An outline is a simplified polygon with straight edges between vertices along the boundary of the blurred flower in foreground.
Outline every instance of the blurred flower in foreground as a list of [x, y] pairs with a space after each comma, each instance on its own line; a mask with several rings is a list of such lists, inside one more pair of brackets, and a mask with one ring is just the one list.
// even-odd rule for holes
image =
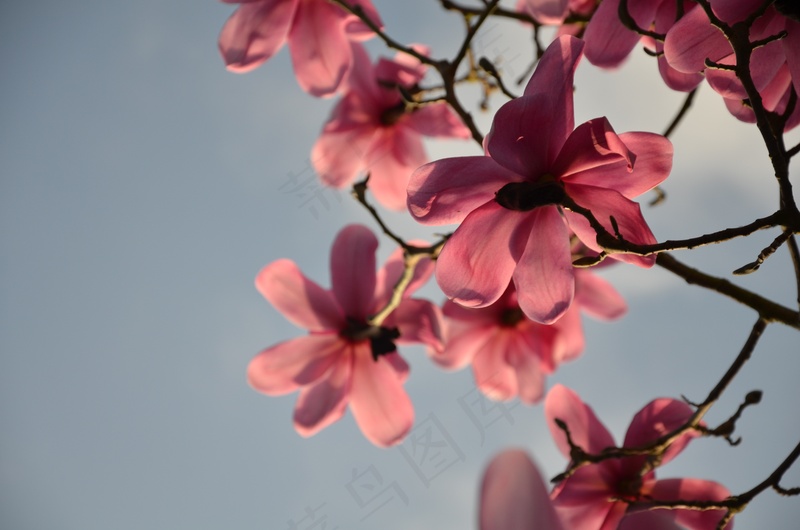
[[576, 289], [574, 302], [561, 319], [550, 325], [540, 324], [526, 317], [518, 305], [515, 287], [511, 283], [503, 295], [492, 305], [482, 308], [466, 308], [450, 301], [445, 302], [443, 313], [446, 318], [446, 346], [441, 352], [432, 352], [431, 356], [434, 361], [447, 369], [459, 369], [471, 363], [477, 387], [491, 399], [507, 400], [518, 396], [524, 402], [530, 404], [538, 402], [543, 396], [546, 375], [553, 373], [561, 363], [577, 358], [585, 347], [580, 314], [581, 309], [598, 318], [608, 320], [619, 318], [626, 310], [626, 303], [610, 284], [587, 269], [577, 269], [575, 273]]
[[[235, 72], [244, 72], [254, 69], [275, 55], [288, 40], [293, 65], [298, 82], [303, 90], [317, 97], [326, 97], [334, 94], [351, 69], [353, 63], [350, 42], [367, 40], [375, 35], [360, 19], [327, 0], [221, 0], [225, 3], [241, 4], [224, 25], [219, 37], [219, 48], [228, 69]], [[369, 19], [382, 26], [379, 16], [370, 0], [352, 0], [352, 4], [361, 7]]]
[[[639, 205], [630, 200], [664, 181], [672, 165], [672, 145], [664, 136], [639, 131], [617, 135], [604, 117], [592, 120], [574, 128], [573, 78], [584, 44], [572, 36], [561, 36], [547, 48], [522, 96], [505, 104], [498, 111], [484, 143], [486, 155], [443, 159], [421, 166], [411, 177], [408, 190], [408, 210], [418, 222], [433, 225], [461, 223], [444, 246], [436, 264], [436, 279], [444, 294], [457, 303], [469, 307], [486, 307], [499, 299], [513, 279], [519, 304], [526, 316], [540, 323], [550, 324], [562, 317], [572, 302], [575, 283], [571, 252], [571, 230], [590, 250], [599, 251], [595, 231], [584, 216], [561, 206], [574, 203], [589, 210], [608, 233], [618, 232], [628, 243], [649, 244], [657, 242], [641, 213]], [[628, 254], [613, 254], [614, 258], [648, 268], [655, 263], [654, 256], [644, 257]]]
[[431, 302], [408, 297], [429, 278], [433, 268], [430, 260], [420, 263], [400, 305], [380, 326], [368, 325], [367, 318], [386, 306], [403, 269], [402, 255], [399, 248], [376, 274], [375, 257], [378, 241], [370, 230], [360, 225], [348, 225], [340, 231], [331, 250], [332, 290], [326, 290], [304, 276], [292, 261], [285, 259], [278, 260], [265, 267], [256, 277], [256, 286], [263, 296], [294, 324], [309, 330], [309, 335], [289, 340], [263, 350], [251, 362], [248, 368], [248, 381], [254, 389], [270, 395], [280, 395], [300, 390], [294, 414], [295, 429], [303, 436], [310, 436], [341, 418], [348, 404], [362, 432], [373, 443], [381, 447], [400, 443], [413, 424], [413, 407], [402, 386], [408, 374], [408, 366], [396, 351], [395, 343], [422, 343], [433, 348], [441, 348], [439, 310]]
[[[348, 82], [347, 91], [332, 113], [312, 151], [312, 163], [325, 184], [339, 188], [349, 185], [364, 171], [370, 174], [369, 188], [379, 202], [388, 208], [398, 210], [405, 207], [408, 179], [415, 169], [428, 161], [422, 141], [422, 136], [436, 137], [469, 138], [471, 133], [447, 103], [442, 101], [417, 107], [404, 101], [401, 90], [410, 96], [424, 76], [427, 67], [417, 59], [401, 52], [393, 60], [381, 59], [373, 66], [362, 46], [353, 45], [354, 68]], [[416, 46], [417, 51], [426, 55], [427, 48]]]
[[[716, 482], [698, 479], [670, 479], [656, 480], [647, 455], [609, 459], [582, 467], [555, 487], [552, 496], [554, 504], [565, 526], [585, 530], [614, 530], [626, 516], [631, 503], [638, 501], [721, 501], [729, 496], [729, 490]], [[584, 404], [575, 392], [561, 385], [556, 385], [549, 391], [545, 401], [545, 413], [551, 433], [561, 453], [570, 459], [571, 447], [563, 430], [556, 425], [557, 418], [566, 424], [573, 443], [587, 453], [599, 454], [606, 448], [615, 446], [613, 438], [588, 405]], [[622, 447], [641, 447], [682, 426], [693, 414], [692, 408], [684, 402], [661, 397], [649, 403], [635, 415], [629, 427]], [[684, 527], [696, 530], [714, 530], [725, 514], [725, 510], [657, 509], [645, 512], [637, 512], [636, 520], [642, 523], [641, 528], [650, 528], [647, 521], [667, 518]], [[697, 433], [691, 430], [677, 438], [664, 453], [658, 465], [665, 464], [677, 456]], [[732, 521], [725, 528], [732, 529]]]

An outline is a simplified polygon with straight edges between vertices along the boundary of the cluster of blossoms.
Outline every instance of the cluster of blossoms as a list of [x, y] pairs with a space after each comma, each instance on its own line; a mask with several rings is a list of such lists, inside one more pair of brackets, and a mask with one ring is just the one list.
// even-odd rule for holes
[[[349, 10], [329, 0], [242, 0], [220, 34], [219, 47], [229, 69], [243, 73], [267, 61], [288, 41], [298, 84], [312, 96], [340, 98], [312, 150], [311, 162], [325, 186], [346, 187], [365, 174], [376, 200], [387, 209], [407, 209], [413, 218], [424, 225], [458, 225], [454, 232], [423, 259], [408, 259], [428, 244], [409, 242], [376, 271], [377, 238], [366, 226], [350, 225], [340, 231], [330, 251], [331, 287], [328, 291], [304, 276], [293, 262], [281, 258], [259, 272], [255, 285], [265, 298], [308, 335], [269, 347], [255, 357], [248, 368], [249, 383], [269, 396], [299, 391], [294, 417], [296, 431], [310, 437], [342, 417], [348, 406], [364, 435], [379, 447], [400, 443], [413, 425], [413, 406], [403, 387], [410, 369], [397, 350], [399, 344], [422, 344], [434, 362], [449, 370], [472, 366], [477, 387], [491, 399], [537, 403], [544, 398], [548, 423], [559, 449], [569, 458], [579, 449], [592, 455], [614, 446], [613, 438], [575, 393], [559, 385], [545, 393], [545, 377], [584, 351], [581, 311], [606, 321], [621, 317], [627, 305], [611, 285], [575, 262], [606, 256], [600, 233], [640, 247], [657, 243], [634, 199], [663, 182], [672, 170], [673, 145], [664, 136], [646, 132], [617, 133], [604, 116], [575, 125], [573, 105], [573, 79], [581, 57], [602, 68], [618, 67], [640, 41], [654, 54], [667, 87], [690, 92], [705, 78], [739, 120], [755, 121], [750, 92], [736, 71], [738, 58], [724, 29], [749, 18], [749, 41], [763, 41], [748, 58], [753, 84], [768, 112], [782, 117], [785, 131], [800, 123], [800, 22], [771, 5], [762, 10], [762, 0], [712, 0], [710, 9], [689, 0], [519, 0], [516, 7], [540, 23], [559, 26], [558, 35], [542, 56], [522, 95], [498, 108], [482, 147], [485, 154], [428, 161], [421, 137], [469, 138], [476, 136], [445, 98], [425, 99], [426, 47], [417, 45], [373, 63], [361, 42], [374, 36], [373, 28], [382, 28], [381, 18], [370, 0], [351, 0]], [[522, 451], [509, 451], [498, 456], [486, 470], [481, 497], [482, 530], [547, 529], [715, 528], [725, 513], [720, 510], [665, 509], [634, 513], [630, 505], [643, 500], [721, 501], [730, 493], [718, 483], [694, 479], [655, 480], [654, 468], [674, 458], [697, 433], [691, 429], [676, 438], [656, 461], [647, 454], [607, 460], [582, 467], [548, 492], [535, 466]], [[649, 403], [634, 417], [622, 448], [639, 448], [685, 425], [694, 412], [686, 403], [664, 398]], [[442, 306], [410, 296], [433, 276], [447, 299]], [[655, 264], [654, 256], [609, 252], [611, 259], [646, 268]]]

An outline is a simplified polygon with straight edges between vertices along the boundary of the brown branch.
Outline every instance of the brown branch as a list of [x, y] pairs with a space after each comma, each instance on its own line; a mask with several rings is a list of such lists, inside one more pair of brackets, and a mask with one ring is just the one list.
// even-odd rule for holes
[[697, 87], [688, 93], [680, 109], [675, 117], [665, 131], [664, 130], [663, 136], [668, 138], [678, 125], [687, 112], [691, 106], [698, 89]]

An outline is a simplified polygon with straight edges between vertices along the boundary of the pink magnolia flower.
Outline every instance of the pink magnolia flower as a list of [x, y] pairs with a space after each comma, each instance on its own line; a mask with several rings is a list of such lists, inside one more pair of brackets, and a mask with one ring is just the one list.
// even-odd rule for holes
[[[611, 459], [582, 467], [555, 488], [552, 495], [553, 501], [562, 520], [570, 527], [585, 530], [615, 530], [626, 515], [630, 502], [655, 500], [670, 501], [721, 501], [729, 496], [729, 490], [715, 482], [697, 479], [674, 479], [656, 480], [654, 470], [643, 473], [647, 465], [647, 456], [634, 456], [620, 459]], [[545, 412], [549, 427], [559, 449], [565, 456], [570, 457], [571, 448], [564, 432], [555, 423], [555, 418], [565, 422], [574, 443], [588, 453], [597, 454], [607, 447], [615, 446], [611, 435], [597, 418], [591, 408], [582, 402], [576, 393], [560, 384], [549, 391], [545, 401]], [[635, 415], [628, 429], [623, 447], [640, 447], [683, 425], [694, 412], [685, 402], [661, 397], [649, 403]], [[701, 511], [678, 509], [663, 509], [637, 513], [636, 520], [644, 523], [651, 517], [672, 519], [675, 523], [694, 530], [713, 530], [725, 514], [724, 510]], [[676, 457], [696, 434], [692, 431], [681, 436], [665, 451], [660, 466]], [[640, 528], [651, 528], [646, 523]], [[733, 528], [730, 522], [725, 528]]]
[[367, 318], [385, 306], [403, 270], [402, 254], [399, 250], [392, 255], [382, 269], [375, 273], [375, 252], [379, 242], [370, 230], [360, 225], [349, 225], [339, 232], [331, 251], [332, 290], [325, 290], [304, 276], [291, 260], [281, 259], [266, 266], [256, 277], [256, 286], [260, 293], [293, 323], [309, 330], [309, 335], [283, 342], [261, 351], [248, 366], [248, 381], [254, 389], [269, 395], [280, 395], [301, 390], [294, 412], [294, 426], [302, 436], [310, 436], [341, 418], [348, 404], [361, 431], [373, 443], [380, 446], [389, 446], [400, 442], [413, 424], [413, 407], [402, 387], [408, 373], [408, 366], [396, 351], [395, 343], [419, 342], [440, 349], [440, 315], [437, 307], [427, 301], [408, 297], [432, 274], [431, 263], [420, 263], [399, 307], [379, 327], [368, 325]]
[[[271, 58], [288, 41], [295, 73], [302, 89], [316, 97], [326, 97], [334, 94], [351, 69], [353, 62], [350, 41], [363, 41], [375, 35], [361, 20], [328, 0], [221, 0], [225, 2], [241, 4], [224, 25], [219, 37], [219, 48], [228, 69], [235, 72], [245, 72], [255, 68]], [[379, 16], [370, 0], [352, 0], [351, 4], [361, 7], [369, 19], [382, 26]]]
[[[498, 454], [485, 470], [481, 488], [479, 520], [480, 530], [563, 530], [570, 529], [583, 530], [582, 526], [571, 526], [564, 521], [553, 505], [542, 477], [536, 466], [524, 451], [517, 449], [510, 449]], [[620, 530], [682, 530], [669, 518], [660, 513], [650, 512], [626, 516], [620, 526]]]
[[[605, 68], [613, 68], [620, 65], [640, 41], [656, 53], [659, 71], [666, 85], [674, 90], [689, 91], [695, 88], [704, 78], [696, 72], [685, 73], [676, 70], [668, 64], [663, 55], [663, 42], [649, 37], [643, 37], [623, 24], [618, 13], [621, 0], [605, 0], [599, 6], [588, 25], [585, 34], [587, 60], [594, 65]], [[628, 12], [640, 28], [653, 31], [662, 35], [667, 33], [679, 17], [677, 10], [678, 2], [674, 0], [627, 0]], [[682, 13], [688, 10], [696, 4], [691, 0], [681, 0]]]
[[[561, 36], [548, 47], [522, 96], [500, 107], [484, 144], [486, 155], [443, 159], [421, 166], [410, 178], [407, 203], [412, 216], [421, 223], [433, 225], [461, 223], [442, 250], [436, 265], [436, 278], [445, 295], [465, 307], [486, 307], [499, 299], [513, 279], [520, 306], [526, 316], [540, 323], [553, 323], [567, 311], [574, 295], [574, 270], [572, 265], [570, 230], [591, 250], [599, 251], [596, 234], [584, 217], [560, 206], [568, 199], [592, 211], [597, 220], [612, 234], [612, 215], [624, 240], [644, 244], [656, 242], [636, 203], [629, 200], [662, 182], [671, 170], [672, 144], [661, 135], [639, 132], [616, 134], [605, 118], [592, 119], [574, 129], [572, 89], [574, 72], [584, 44], [572, 36]], [[653, 266], [654, 258], [615, 253], [614, 258], [645, 267]]]
[[[366, 53], [361, 46], [353, 46], [355, 68], [349, 81], [348, 90], [333, 111], [312, 151], [312, 163], [325, 184], [340, 188], [349, 185], [363, 170], [370, 173], [369, 187], [379, 202], [388, 208], [400, 209], [405, 206], [407, 181], [413, 170], [426, 162], [427, 158], [422, 142], [422, 136], [469, 138], [471, 133], [445, 102], [429, 104], [418, 108], [407, 109], [400, 92], [399, 87], [411, 93], [424, 76], [427, 67], [411, 56], [399, 52], [394, 61], [382, 59], [373, 67]], [[418, 47], [423, 54], [427, 50]]]
[[[727, 108], [734, 116], [743, 121], [754, 122], [755, 116], [751, 108], [746, 102], [749, 98], [742, 84], [733, 71], [707, 68], [704, 63], [707, 58], [719, 64], [736, 65], [736, 59], [730, 43], [721, 31], [712, 25], [704, 9], [697, 5], [669, 30], [664, 45], [665, 58], [672, 67], [680, 71], [690, 73], [704, 72], [709, 85], [724, 98]], [[753, 50], [750, 60], [750, 72], [766, 110], [781, 114], [785, 112], [793, 92], [800, 95], [800, 21], [785, 16], [773, 4], [750, 26], [749, 42], [759, 41], [786, 31], [786, 37], [768, 43]], [[724, 22], [731, 25], [744, 20], [764, 4], [762, 0], [711, 0], [713, 13]], [[783, 130], [787, 131], [800, 124], [800, 104], [796, 104]]]
[[577, 358], [585, 347], [579, 307], [598, 318], [611, 319], [620, 317], [626, 310], [625, 302], [611, 285], [588, 270], [580, 269], [575, 271], [576, 288], [575, 301], [560, 320], [551, 325], [540, 324], [526, 317], [519, 306], [515, 289], [512, 283], [496, 302], [484, 308], [466, 308], [447, 300], [443, 308], [447, 326], [445, 349], [431, 354], [433, 361], [448, 369], [459, 369], [471, 362], [477, 387], [492, 399], [507, 400], [518, 396], [524, 402], [530, 404], [538, 402], [543, 397], [545, 376], [555, 371], [559, 364]]

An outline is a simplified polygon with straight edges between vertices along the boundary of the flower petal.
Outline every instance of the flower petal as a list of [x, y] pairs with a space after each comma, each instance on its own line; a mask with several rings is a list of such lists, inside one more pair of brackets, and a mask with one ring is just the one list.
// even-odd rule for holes
[[668, 64], [680, 72], [689, 73], [696, 73], [705, 70], [705, 62], [706, 58], [717, 61], [733, 53], [731, 45], [720, 30], [712, 25], [701, 5], [691, 9], [667, 32], [664, 44], [664, 53]]
[[629, 150], [630, 156], [614, 161], [612, 156], [607, 157], [609, 163], [585, 168], [563, 177], [563, 182], [593, 186], [615, 190], [627, 198], [631, 199], [655, 187], [666, 179], [672, 169], [673, 149], [672, 143], [661, 135], [642, 132], [630, 132], [621, 134], [616, 138]]
[[532, 216], [526, 213], [507, 210], [492, 200], [470, 213], [445, 244], [437, 260], [435, 273], [437, 281], [444, 294], [459, 304], [469, 307], [480, 307], [490, 305], [500, 297], [508, 286], [517, 262], [523, 253], [532, 222]]
[[369, 344], [365, 342], [358, 345], [359, 350], [355, 355], [353, 379], [350, 397], [350, 406], [356, 421], [367, 439], [377, 446], [386, 447], [400, 443], [412, 427], [414, 414], [411, 402], [402, 386], [401, 378], [391, 364], [380, 357], [377, 362], [372, 359]]
[[294, 427], [301, 436], [308, 437], [313, 435], [342, 417], [346, 408], [351, 383], [352, 355], [352, 346], [347, 345], [348, 351], [335, 363], [328, 376], [314, 385], [301, 391], [296, 404], [294, 414]]
[[293, 324], [312, 331], [338, 330], [344, 322], [344, 315], [332, 293], [304, 276], [295, 263], [287, 259], [280, 259], [263, 268], [256, 277], [255, 284], [258, 291]]
[[[654, 499], [670, 501], [680, 500], [695, 501], [721, 501], [729, 497], [730, 493], [728, 489], [716, 482], [697, 479], [668, 479], [656, 481], [650, 494]], [[715, 528], [725, 514], [724, 510], [678, 510], [657, 511], [675, 519], [676, 523], [692, 530], [707, 530]], [[733, 529], [733, 520], [724, 527], [728, 530]]]
[[462, 222], [470, 212], [493, 200], [496, 192], [509, 182], [521, 181], [522, 177], [504, 168], [489, 156], [472, 156], [441, 159], [425, 165], [414, 171], [410, 178], [407, 191], [408, 195], [407, 205], [412, 216], [420, 223], [431, 225], [458, 223]]
[[438, 351], [442, 350], [444, 346], [442, 335], [443, 322], [439, 308], [427, 300], [413, 299], [404, 299], [386, 321], [386, 325], [399, 327], [400, 334], [397, 343], [422, 343]]
[[553, 174], [566, 181], [572, 175], [618, 163], [624, 163], [628, 170], [633, 166], [635, 156], [616, 134], [606, 118], [601, 118], [590, 120], [580, 125], [570, 134], [559, 153], [552, 169]]
[[374, 136], [369, 150], [365, 156], [365, 169], [370, 173], [369, 188], [379, 202], [389, 209], [398, 210], [402, 209], [406, 206], [408, 181], [411, 175], [416, 169], [428, 160], [419, 134], [409, 128], [398, 124], [393, 127], [379, 128]]
[[564, 432], [553, 421], [558, 418], [566, 423], [574, 443], [589, 453], [598, 453], [607, 447], [614, 447], [614, 440], [602, 423], [598, 420], [591, 407], [583, 403], [579, 396], [572, 390], [558, 383], [547, 394], [544, 407], [548, 425], [555, 442], [563, 455], [570, 457], [570, 447]]
[[[490, 348], [490, 341], [494, 335], [495, 331], [494, 327], [484, 326], [475, 326], [455, 325], [451, 323], [447, 329], [455, 329], [459, 331], [449, 334], [443, 350], [439, 352], [429, 351], [432, 360], [442, 367], [449, 370], [458, 370], [471, 363], [478, 352], [485, 348]], [[462, 307], [448, 300], [445, 307], [449, 304], [458, 307]], [[473, 309], [471, 311], [481, 311]]]
[[544, 392], [545, 374], [542, 369], [540, 355], [541, 345], [528, 340], [530, 337], [516, 331], [510, 333], [509, 345], [505, 355], [507, 363], [514, 369], [517, 382], [517, 393], [520, 400], [529, 405], [537, 403], [542, 399]]
[[562, 530], [562, 525], [551, 503], [545, 483], [536, 467], [524, 451], [517, 449], [509, 449], [495, 456], [484, 472], [481, 487], [479, 522], [479, 530]]
[[593, 317], [604, 320], [611, 320], [619, 318], [627, 312], [627, 306], [623, 298], [609, 282], [588, 270], [575, 269], [576, 288], [575, 301], [581, 308]]
[[[566, 192], [577, 204], [589, 209], [600, 223], [609, 233], [615, 234], [609, 219], [613, 216], [616, 221], [618, 229], [624, 240], [635, 244], [646, 245], [655, 244], [656, 240], [643, 217], [638, 204], [629, 200], [614, 190], [596, 187], [565, 183]], [[596, 244], [596, 233], [591, 227], [586, 219], [581, 215], [567, 211], [566, 216], [570, 227], [584, 244], [592, 250], [599, 251], [600, 247]], [[613, 258], [642, 267], [651, 267], [655, 262], [655, 256], [639, 256], [631, 254], [612, 254]]]
[[[374, 31], [367, 26], [361, 19], [354, 15], [347, 14], [345, 29], [349, 39], [359, 41], [367, 40], [375, 36]], [[360, 7], [363, 13], [380, 28], [384, 26], [378, 12], [374, 6], [371, 0], [356, 0], [349, 3], [352, 5]]]
[[464, 139], [471, 138], [471, 133], [458, 116], [447, 103], [437, 103], [427, 105], [411, 113], [408, 117], [407, 124], [417, 132], [425, 136], [433, 137], [462, 138]]
[[481, 392], [491, 399], [503, 401], [512, 399], [518, 395], [518, 382], [515, 370], [506, 360], [508, 354], [514, 346], [513, 331], [498, 327], [482, 349], [477, 352], [472, 361], [473, 371], [476, 385]]
[[518, 302], [525, 315], [537, 322], [549, 325], [559, 319], [570, 306], [574, 293], [574, 280], [570, 249], [569, 232], [556, 206], [543, 206], [531, 211], [531, 228], [528, 235], [527, 245], [513, 272], [513, 279], [517, 292]]
[[263, 0], [256, 2], [250, 2], [240, 6], [226, 22], [219, 36], [218, 46], [227, 68], [235, 72], [247, 72], [257, 67], [272, 57], [286, 42], [297, 5], [298, 0]]
[[[694, 412], [692, 408], [684, 402], [667, 398], [660, 398], [650, 402], [635, 415], [628, 429], [623, 447], [638, 447], [646, 445], [684, 425], [691, 417]], [[677, 439], [664, 454], [660, 465], [665, 464], [674, 458], [683, 450], [690, 440], [699, 434], [692, 430]]]
[[283, 342], [262, 351], [249, 363], [247, 371], [248, 382], [255, 390], [270, 395], [280, 395], [295, 391], [298, 387], [310, 384], [322, 377], [345, 351], [346, 343], [335, 334], [313, 334]]
[[312, 2], [302, 1], [298, 3], [294, 22], [288, 37], [293, 66], [298, 83], [303, 90], [316, 97], [330, 97], [338, 90], [352, 64], [352, 51], [344, 30], [345, 18], [341, 7], [332, 3], [319, 1]]
[[378, 244], [378, 240], [371, 230], [362, 225], [351, 224], [345, 227], [338, 234], [331, 250], [331, 260], [330, 264], [333, 292], [347, 317], [358, 319], [365, 319], [371, 310], [376, 281], [376, 263], [375, 254]]
[[[641, 37], [636, 33], [623, 25], [618, 14], [620, 0], [604, 0], [598, 7], [591, 19], [584, 34], [586, 45], [585, 53], [588, 61], [594, 65], [604, 68], [611, 68], [619, 66], [630, 53], [639, 41]], [[648, 29], [653, 18], [649, 18], [643, 26]], [[628, 2], [629, 9], [639, 2]]]

